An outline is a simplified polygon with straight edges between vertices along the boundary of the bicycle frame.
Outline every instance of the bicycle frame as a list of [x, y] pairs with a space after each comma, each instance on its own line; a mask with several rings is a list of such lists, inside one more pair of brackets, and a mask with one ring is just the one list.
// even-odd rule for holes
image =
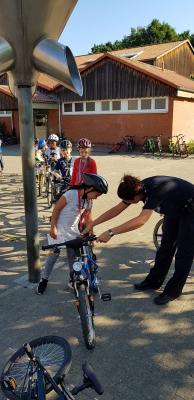
[[94, 313], [94, 297], [93, 295], [97, 288], [97, 290], [101, 300], [106, 301], [110, 301], [111, 297], [110, 293], [105, 293], [101, 294], [98, 283], [97, 276], [98, 267], [95, 261], [95, 256], [94, 256], [89, 242], [93, 241], [97, 238], [94, 236], [90, 236], [86, 237], [79, 237], [75, 239], [62, 243], [54, 245], [42, 246], [42, 249], [45, 250], [49, 248], [55, 248], [55, 249], [66, 246], [75, 250], [81, 249], [81, 254], [75, 260], [73, 264], [72, 278], [72, 284], [74, 291], [77, 309], [79, 313], [80, 317], [82, 330], [85, 343], [88, 349], [93, 349], [95, 346], [95, 336], [94, 319], [93, 321]]

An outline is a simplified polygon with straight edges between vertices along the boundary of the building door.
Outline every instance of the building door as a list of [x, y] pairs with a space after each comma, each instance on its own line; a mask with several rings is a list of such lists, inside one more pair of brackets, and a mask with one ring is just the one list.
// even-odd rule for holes
[[43, 111], [34, 111], [34, 128], [35, 138], [42, 138], [47, 139], [48, 125], [48, 117], [47, 112]]

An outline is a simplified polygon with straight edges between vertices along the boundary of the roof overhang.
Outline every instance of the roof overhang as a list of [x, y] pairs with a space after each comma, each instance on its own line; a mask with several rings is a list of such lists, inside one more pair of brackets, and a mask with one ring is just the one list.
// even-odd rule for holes
[[194, 92], [189, 91], [182, 89], [178, 89], [177, 92], [177, 97], [181, 97], [194, 99]]
[[35, 109], [42, 109], [46, 110], [53, 109], [58, 109], [59, 107], [59, 105], [55, 103], [32, 103], [32, 108]]

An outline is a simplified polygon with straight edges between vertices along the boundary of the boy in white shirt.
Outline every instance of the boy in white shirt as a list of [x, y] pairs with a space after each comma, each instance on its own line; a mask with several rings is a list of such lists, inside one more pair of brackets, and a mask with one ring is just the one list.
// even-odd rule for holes
[[[97, 199], [99, 196], [108, 192], [108, 185], [105, 179], [98, 175], [89, 173], [84, 175], [83, 182], [81, 185], [74, 186], [63, 194], [54, 207], [51, 219], [50, 237], [59, 243], [73, 239], [80, 235], [81, 228], [80, 223], [82, 214], [86, 210], [90, 211], [92, 206], [92, 200]], [[61, 251], [57, 250], [47, 258], [41, 280], [38, 285], [36, 293], [42, 295], [46, 289], [49, 277]], [[73, 263], [76, 256], [76, 251], [68, 246], [67, 251], [68, 262], [70, 271], [70, 278], [69, 287], [71, 284], [73, 268]]]

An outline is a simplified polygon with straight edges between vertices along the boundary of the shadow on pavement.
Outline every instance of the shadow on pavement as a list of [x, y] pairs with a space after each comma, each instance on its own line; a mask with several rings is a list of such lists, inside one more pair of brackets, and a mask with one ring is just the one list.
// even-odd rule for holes
[[[153, 303], [155, 292], [138, 292], [134, 290], [133, 283], [143, 280], [153, 263], [155, 254], [154, 250], [143, 242], [136, 243], [98, 246], [95, 249], [99, 264], [99, 274], [102, 279], [101, 286], [102, 292], [111, 292], [112, 302], [103, 302], [96, 298], [95, 305], [96, 314], [95, 321], [97, 340], [95, 351], [86, 350], [82, 337], [81, 329], [72, 293], [67, 289], [68, 269], [61, 256], [50, 280], [47, 290], [43, 296], [37, 296], [32, 288], [27, 287], [16, 279], [27, 273], [25, 243], [25, 229], [23, 215], [22, 179], [18, 176], [6, 177], [1, 177], [0, 212], [1, 229], [0, 244], [0, 272], [1, 276], [0, 291], [1, 336], [0, 347], [0, 370], [11, 354], [25, 342], [37, 337], [47, 335], [57, 335], [65, 337], [70, 343], [73, 351], [73, 362], [71, 370], [67, 378], [68, 383], [79, 384], [81, 376], [81, 362], [87, 360], [92, 363], [105, 389], [104, 399], [109, 400], [125, 399], [140, 400], [192, 400], [194, 391], [194, 380], [193, 376], [194, 362], [193, 338], [194, 334], [193, 287], [194, 279], [190, 275], [183, 297], [163, 307], [158, 306]], [[39, 215], [40, 229], [43, 234], [48, 230], [48, 220], [42, 217], [46, 210], [44, 199], [39, 199]], [[78, 395], [80, 400], [96, 397], [93, 392]], [[47, 211], [46, 217], [51, 213]]]

